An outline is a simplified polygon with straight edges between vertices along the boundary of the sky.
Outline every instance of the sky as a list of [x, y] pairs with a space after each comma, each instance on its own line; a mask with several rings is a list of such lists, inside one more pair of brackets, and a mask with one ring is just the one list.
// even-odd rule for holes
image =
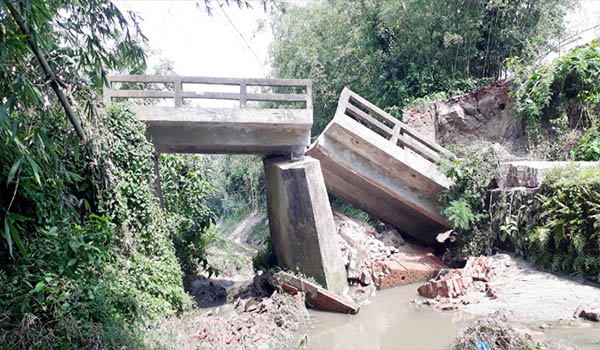
[[[117, 0], [116, 5], [122, 10], [133, 10], [142, 18], [141, 25], [142, 31], [149, 40], [150, 47], [161, 51], [161, 56], [174, 62], [175, 72], [181, 75], [239, 77], [266, 77], [269, 72], [267, 61], [268, 46], [272, 37], [265, 13], [260, 1], [252, 0], [248, 1], [253, 5], [253, 9], [240, 9], [234, 4], [221, 8], [215, 5], [211, 17], [207, 14], [203, 1], [179, 0]], [[265, 31], [255, 33], [260, 20], [265, 22]], [[156, 57], [151, 57], [150, 65], [156, 62]]]
[[[184, 75], [231, 77], [265, 77], [269, 75], [268, 54], [268, 46], [272, 39], [268, 17], [262, 8], [260, 0], [247, 0], [253, 5], [252, 9], [240, 9], [235, 5], [220, 7], [214, 6], [212, 17], [207, 14], [204, 5], [204, 1], [184, 0], [119, 0], [114, 1], [121, 10], [133, 10], [142, 18], [141, 27], [144, 34], [148, 37], [150, 48], [160, 50], [162, 57], [173, 61], [176, 74]], [[573, 37], [574, 41], [563, 50], [547, 57], [546, 62], [564, 52], [567, 48], [583, 44], [600, 35], [600, 27], [585, 32], [581, 31], [600, 24], [600, 0], [583, 0], [580, 8], [567, 16], [566, 22], [572, 32], [583, 32]], [[256, 32], [259, 21], [264, 23], [264, 31]], [[156, 56], [150, 58], [150, 66], [157, 62]], [[290, 0], [296, 4], [311, 0]]]

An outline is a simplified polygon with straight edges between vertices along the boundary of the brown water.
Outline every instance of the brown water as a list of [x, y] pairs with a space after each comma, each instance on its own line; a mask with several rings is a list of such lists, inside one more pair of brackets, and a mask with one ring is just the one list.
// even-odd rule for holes
[[554, 327], [547, 331], [548, 337], [562, 341], [566, 343], [576, 346], [578, 350], [596, 350], [600, 349], [600, 323], [581, 320], [569, 320], [569, 321], [561, 323], [557, 322], [549, 324]]
[[315, 311], [311, 311], [315, 321], [314, 327], [308, 334], [307, 349], [342, 349], [346, 350], [357, 349], [429, 349], [448, 349], [460, 324], [457, 320], [459, 314], [455, 312], [441, 312], [428, 308], [419, 308], [409, 305], [409, 301], [418, 296], [416, 291], [417, 285], [408, 285], [401, 287], [379, 291], [375, 297], [371, 298], [371, 304], [363, 306], [357, 315], [346, 315]]
[[[345, 350], [360, 349], [408, 349], [412, 350], [425, 349], [429, 350], [442, 349], [449, 349], [457, 331], [465, 326], [473, 317], [457, 311], [441, 312], [428, 307], [419, 307], [409, 304], [410, 300], [418, 297], [416, 290], [419, 285], [408, 285], [401, 287], [379, 291], [376, 296], [371, 298], [371, 303], [362, 307], [358, 315], [345, 315], [325, 312], [311, 311], [314, 320], [313, 327], [308, 333], [306, 349], [341, 349]], [[546, 331], [547, 336], [575, 346], [580, 350], [600, 350], [600, 324], [581, 320], [567, 320], [569, 321], [548, 323], [552, 328]], [[528, 325], [531, 330], [538, 330], [540, 323]]]

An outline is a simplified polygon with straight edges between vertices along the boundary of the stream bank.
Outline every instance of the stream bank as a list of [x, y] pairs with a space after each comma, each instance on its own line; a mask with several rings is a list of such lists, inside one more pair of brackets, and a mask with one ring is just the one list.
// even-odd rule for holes
[[[373, 279], [367, 287], [363, 285], [365, 281], [355, 280], [351, 293], [362, 306], [358, 315], [346, 315], [306, 309], [302, 293], [293, 296], [279, 293], [272, 294], [267, 274], [255, 275], [251, 265], [250, 247], [244, 245], [245, 237], [253, 228], [245, 221], [229, 230], [236, 233], [234, 240], [229, 237], [227, 249], [212, 253], [213, 262], [226, 259], [225, 270], [217, 277], [201, 276], [191, 282], [190, 290], [201, 308], [186, 316], [172, 319], [167, 327], [178, 330], [166, 338], [178, 339], [178, 345], [169, 348], [195, 349], [200, 348], [265, 349], [269, 348], [296, 349], [449, 349], [458, 333], [478, 320], [487, 320], [492, 315], [502, 315], [520, 332], [534, 341], [554, 342], [565, 349], [577, 348], [585, 350], [598, 349], [600, 339], [599, 324], [571, 317], [579, 303], [600, 303], [600, 289], [564, 277], [542, 272], [521, 259], [507, 254], [498, 254], [488, 258], [493, 275], [489, 282], [495, 286], [496, 299], [481, 293], [468, 294], [469, 303], [461, 303], [457, 310], [443, 311], [426, 304], [433, 300], [419, 296], [417, 290], [425, 282], [378, 290]], [[340, 235], [366, 235], [365, 242], [372, 242], [365, 246], [372, 252], [357, 260], [356, 268], [360, 275], [372, 263], [369, 257], [390, 258], [406, 251], [407, 245], [397, 233], [389, 234], [379, 232], [369, 224], [336, 213], [336, 222]], [[247, 262], [240, 268], [233, 263], [232, 257]], [[361, 259], [369, 264], [360, 264]], [[382, 243], [373, 244], [374, 240]]]

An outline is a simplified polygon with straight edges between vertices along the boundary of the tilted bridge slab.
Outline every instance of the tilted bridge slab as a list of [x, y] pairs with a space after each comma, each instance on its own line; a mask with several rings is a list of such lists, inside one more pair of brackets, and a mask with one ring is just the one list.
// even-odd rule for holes
[[391, 224], [404, 233], [429, 244], [434, 239], [436, 234], [450, 227], [440, 212], [441, 208], [437, 196], [452, 183], [438, 171], [435, 163], [440, 160], [442, 156], [453, 157], [451, 153], [439, 145], [428, 140], [401, 122], [357, 94], [346, 88], [341, 94], [335, 116], [308, 151], [308, 155], [320, 160], [325, 182], [329, 192], [383, 221]]

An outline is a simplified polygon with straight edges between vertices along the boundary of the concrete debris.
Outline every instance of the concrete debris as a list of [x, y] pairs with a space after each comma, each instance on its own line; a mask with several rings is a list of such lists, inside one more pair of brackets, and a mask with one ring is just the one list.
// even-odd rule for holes
[[338, 212], [334, 211], [334, 218], [349, 280], [364, 286], [374, 285], [377, 289], [389, 288], [413, 283], [426, 281], [436, 276], [440, 270], [447, 267], [433, 254], [431, 249], [407, 243], [396, 229], [390, 228], [379, 232], [371, 226]]
[[563, 169], [568, 167], [575, 166], [581, 169], [598, 166], [600, 162], [594, 162], [580, 161], [576, 162], [568, 161], [513, 161], [500, 163], [495, 175], [496, 182], [501, 189], [510, 188], [515, 188], [522, 187], [528, 189], [537, 189], [548, 175], [556, 169]]
[[444, 310], [456, 309], [455, 305], [464, 305], [478, 302], [478, 300], [472, 297], [468, 297], [469, 291], [477, 291], [484, 294], [488, 297], [494, 299], [498, 297], [493, 285], [489, 283], [493, 278], [496, 272], [489, 266], [490, 258], [483, 256], [469, 258], [464, 268], [460, 269], [444, 269], [440, 271], [436, 278], [417, 289], [420, 296], [436, 300], [433, 304], [438, 308]]
[[274, 292], [272, 296], [261, 300], [249, 299], [237, 299], [233, 305], [228, 304], [221, 306], [212, 312], [196, 316], [194, 321], [197, 322], [197, 334], [192, 337], [200, 342], [201, 348], [210, 349], [267, 349], [281, 347], [283, 343], [292, 347], [296, 340], [296, 332], [308, 324], [310, 317], [305, 306], [304, 293], [300, 292], [295, 295], [281, 294]]
[[324, 311], [352, 314], [357, 314], [360, 308], [353, 302], [345, 299], [323, 288], [317, 284], [298, 277], [286, 272], [280, 271], [273, 276], [275, 282], [284, 292], [295, 295], [301, 292], [305, 294], [306, 305], [313, 308]]
[[600, 306], [595, 306], [587, 304], [581, 304], [576, 310], [573, 316], [575, 318], [582, 318], [587, 320], [596, 322], [600, 322]]

